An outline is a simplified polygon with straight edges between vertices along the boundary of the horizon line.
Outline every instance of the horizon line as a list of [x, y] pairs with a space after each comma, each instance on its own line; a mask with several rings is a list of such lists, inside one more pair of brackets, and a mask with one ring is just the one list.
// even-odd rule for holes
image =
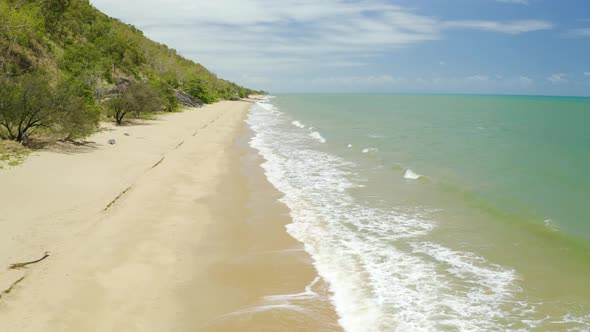
[[312, 94], [316, 95], [325, 94], [350, 95], [405, 95], [444, 96], [489, 96], [522, 97], [542, 97], [565, 98], [586, 98], [590, 99], [590, 95], [562, 95], [540, 94], [519, 94], [489, 93], [448, 93], [426, 92], [278, 92], [274, 93], [267, 90], [268, 95], [293, 95]]

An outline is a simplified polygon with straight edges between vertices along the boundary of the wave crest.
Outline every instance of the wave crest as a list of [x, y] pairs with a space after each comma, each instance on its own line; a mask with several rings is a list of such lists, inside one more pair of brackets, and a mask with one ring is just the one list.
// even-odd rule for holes
[[419, 179], [424, 176], [421, 175], [416, 173], [410, 169], [406, 169], [404, 173], [404, 179], [415, 180]]
[[326, 143], [326, 139], [318, 132], [316, 131], [314, 131], [312, 132], [308, 135], [321, 143]]
[[293, 125], [297, 127], [302, 129], [305, 128], [305, 125], [300, 122], [296, 120], [295, 120], [291, 122]]

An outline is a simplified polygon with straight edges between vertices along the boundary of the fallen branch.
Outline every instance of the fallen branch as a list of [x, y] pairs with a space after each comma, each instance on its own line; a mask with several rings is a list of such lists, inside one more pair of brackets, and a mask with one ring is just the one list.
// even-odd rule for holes
[[26, 266], [40, 262], [44, 260], [50, 256], [48, 252], [45, 252], [44, 256], [39, 259], [32, 261], [21, 263], [17, 263], [10, 265], [10, 269], [18, 269], [25, 268]]
[[25, 279], [25, 276], [22, 277], [11, 284], [12, 285], [1, 293], [0, 294], [0, 299], [1, 299], [3, 295], [8, 294], [13, 290], [16, 285], [17, 285]]

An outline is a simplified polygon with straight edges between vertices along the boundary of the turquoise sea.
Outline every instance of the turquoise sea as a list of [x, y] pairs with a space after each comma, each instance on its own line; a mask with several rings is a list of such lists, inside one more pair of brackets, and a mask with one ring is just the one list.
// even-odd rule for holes
[[284, 194], [282, 201], [290, 208], [293, 221], [288, 227], [289, 233], [302, 242], [312, 257], [320, 276], [330, 284], [331, 298], [339, 315], [342, 327], [348, 331], [519, 331], [590, 331], [590, 98], [554, 97], [453, 95], [308, 94], [272, 96], [253, 106], [247, 120], [254, 133], [251, 144], [267, 161], [262, 165], [271, 183]]

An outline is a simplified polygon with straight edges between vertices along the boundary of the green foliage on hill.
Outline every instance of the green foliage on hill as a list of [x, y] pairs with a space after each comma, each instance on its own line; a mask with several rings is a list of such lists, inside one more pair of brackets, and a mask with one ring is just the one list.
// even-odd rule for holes
[[136, 28], [109, 17], [97, 10], [86, 0], [0, 0], [0, 89], [6, 90], [0, 97], [0, 112], [5, 115], [4, 120], [16, 121], [17, 127], [10, 123], [0, 124], [0, 135], [18, 138], [7, 132], [17, 130], [24, 111], [16, 106], [16, 96], [30, 90], [36, 95], [43, 91], [46, 97], [35, 96], [43, 109], [43, 126], [61, 132], [68, 138], [85, 135], [97, 124], [97, 106], [105, 110], [109, 104], [106, 100], [114, 98], [123, 98], [121, 84], [138, 85], [158, 95], [154, 99], [151, 93], [143, 94], [159, 104], [148, 109], [172, 111], [179, 106], [176, 96], [176, 90], [182, 90], [206, 104], [222, 100], [235, 100], [257, 92], [219, 78], [201, 65], [182, 57], [173, 49], [148, 39]]

